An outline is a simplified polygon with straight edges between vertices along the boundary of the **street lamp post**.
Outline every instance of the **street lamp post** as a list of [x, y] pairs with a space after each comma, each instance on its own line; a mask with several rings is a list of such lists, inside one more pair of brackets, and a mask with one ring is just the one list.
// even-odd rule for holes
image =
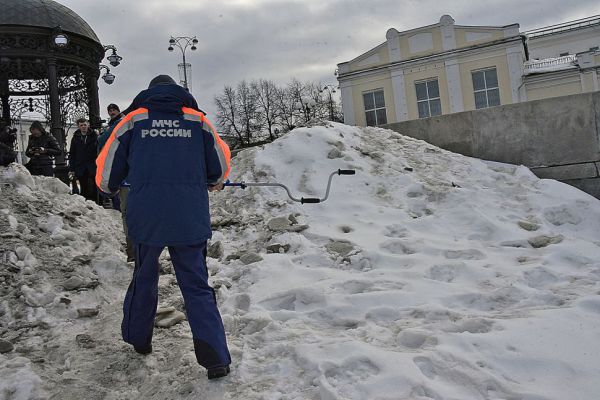
[[110, 72], [110, 68], [108, 66], [101, 64], [99, 67], [100, 71], [106, 70], [104, 75], [102, 75], [102, 78], [106, 84], [111, 85], [114, 81], [116, 77], [115, 76], [115, 75]]
[[308, 122], [311, 118], [311, 110], [315, 111], [314, 110], [316, 107], [317, 103], [314, 99], [306, 97], [301, 97], [295, 104], [295, 109], [304, 113], [306, 118], [306, 122]]
[[334, 108], [333, 93], [336, 93], [337, 86], [330, 84], [328, 84], [320, 88], [319, 93], [321, 94], [325, 92], [327, 92], [328, 96], [328, 103], [329, 115], [330, 121], [335, 121]]
[[117, 54], [117, 50], [115, 46], [113, 45], [105, 45], [103, 47], [105, 51], [111, 50], [113, 52], [108, 56], [106, 58], [113, 67], [117, 67], [123, 59], [124, 58]]
[[187, 73], [187, 68], [186, 57], [185, 53], [188, 47], [193, 51], [197, 50], [196, 44], [198, 43], [196, 36], [192, 37], [170, 37], [168, 50], [171, 52], [174, 50], [174, 46], [178, 47], [181, 50], [183, 59], [184, 86], [189, 92], [189, 87]]

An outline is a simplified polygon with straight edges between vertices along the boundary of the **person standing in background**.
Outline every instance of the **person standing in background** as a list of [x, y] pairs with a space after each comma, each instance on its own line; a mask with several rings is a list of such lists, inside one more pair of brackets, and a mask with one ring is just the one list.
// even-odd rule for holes
[[98, 194], [94, 180], [96, 172], [96, 165], [95, 161], [98, 153], [98, 136], [96, 132], [90, 128], [89, 120], [81, 118], [76, 121], [78, 128], [75, 132], [70, 144], [69, 159], [69, 168], [79, 182], [80, 186], [80, 194], [87, 199], [98, 203]]
[[[121, 212], [123, 227], [126, 240], [126, 248], [127, 262], [133, 262], [135, 259], [135, 253], [133, 244], [129, 237], [126, 218], [127, 214], [127, 199], [129, 192], [130, 186], [126, 181], [122, 181], [119, 193], [111, 198], [113, 204], [113, 208], [120, 210]], [[99, 151], [101, 151], [113, 130], [118, 123], [124, 116], [120, 111], [119, 105], [112, 103], [107, 106], [107, 111], [111, 119], [108, 123], [108, 125], [99, 138]], [[118, 203], [118, 209], [116, 206]], [[104, 195], [108, 197], [105, 193]]]
[[[118, 105], [112, 103], [107, 106], [107, 112], [110, 118], [110, 119], [98, 138], [98, 151], [99, 153], [108, 139], [113, 129], [123, 116]], [[100, 191], [100, 198], [105, 209], [106, 208], [111, 208], [121, 212], [121, 200], [120, 202], [121, 195], [115, 196], [111, 198], [106, 194]]]
[[53, 163], [54, 157], [62, 154], [57, 141], [51, 134], [47, 133], [39, 121], [34, 121], [30, 127], [31, 135], [29, 139], [25, 155], [30, 158], [30, 159], [26, 166], [32, 175], [40, 175], [52, 177], [53, 175]]

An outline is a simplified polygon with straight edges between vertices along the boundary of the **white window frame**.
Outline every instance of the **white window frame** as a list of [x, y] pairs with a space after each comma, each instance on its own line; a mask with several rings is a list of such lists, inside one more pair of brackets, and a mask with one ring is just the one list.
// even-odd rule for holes
[[[486, 106], [478, 109], [490, 108], [496, 106], [501, 105], [500, 92], [498, 75], [498, 71], [496, 66], [487, 68], [475, 70], [471, 70], [472, 84], [473, 82], [473, 74], [478, 73], [483, 73], [484, 88], [479, 90], [475, 90], [474, 84], [473, 87], [475, 105], [476, 110], [477, 108], [476, 92], [477, 93], [485, 92]], [[495, 69], [496, 73], [496, 86], [490, 87], [488, 85], [485, 73], [486, 71], [490, 71]], [[499, 104], [495, 105], [490, 105], [488, 92], [495, 89], [499, 90], [498, 91], [498, 98]]]
[[[379, 89], [370, 90], [362, 93], [363, 102], [363, 106], [365, 111], [365, 125], [369, 126], [368, 125], [367, 113], [373, 111], [375, 115], [375, 126], [383, 125], [379, 123], [377, 115], [377, 111], [381, 110], [385, 110], [386, 120], [385, 124], [388, 124], [387, 117], [387, 107], [385, 104], [384, 88], [377, 88]], [[369, 94], [373, 96], [373, 102], [374, 108], [367, 109], [364, 100], [364, 96]], [[384, 100], [384, 107], [377, 107], [375, 100], [375, 93], [382, 92], [382, 96]]]
[[[441, 93], [438, 76], [433, 78], [428, 78], [424, 80], [415, 81], [415, 94], [417, 97], [417, 111], [419, 114], [419, 103], [427, 103], [427, 115], [423, 116], [419, 115], [419, 118], [427, 118], [442, 115], [443, 113], [441, 102]], [[418, 100], [417, 89], [417, 84], [426, 84], [427, 98], [422, 100]], [[436, 81], [438, 88], [438, 97], [430, 97], [429, 88], [428, 82]], [[440, 113], [432, 116], [431, 109], [431, 101], [439, 99], [440, 105]]]

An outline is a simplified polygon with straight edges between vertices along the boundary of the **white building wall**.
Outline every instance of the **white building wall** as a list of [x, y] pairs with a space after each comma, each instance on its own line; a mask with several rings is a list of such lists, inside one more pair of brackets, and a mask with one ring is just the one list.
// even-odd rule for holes
[[584, 30], [577, 30], [569, 32], [562, 32], [538, 38], [534, 37], [528, 40], [528, 44], [530, 55], [530, 59], [541, 59], [558, 57], [563, 53], [568, 53], [572, 55], [582, 52], [588, 51], [589, 49], [597, 46], [600, 47], [600, 26]]
[[521, 45], [515, 46], [506, 49], [512, 96], [512, 102], [515, 103], [526, 100], [526, 91], [522, 82], [524, 67], [524, 57], [522, 47]]
[[442, 37], [442, 42], [443, 50], [446, 51], [454, 49], [457, 47], [455, 30], [454, 25], [455, 21], [452, 17], [448, 15], [443, 15], [440, 20]]
[[451, 113], [459, 112], [464, 111], [465, 107], [464, 107], [460, 68], [458, 60], [454, 59], [455, 60], [449, 60], [445, 62], [445, 66], [449, 96]]
[[404, 121], [408, 120], [408, 108], [406, 96], [406, 92], [403, 69], [391, 70], [391, 75], [395, 106], [396, 117], [397, 121], [396, 122]]
[[344, 117], [344, 123], [348, 125], [356, 125], [356, 120], [354, 112], [354, 106], [352, 89], [352, 85], [351, 81], [343, 81], [345, 82], [340, 82], [341, 98]]
[[387, 31], [386, 36], [390, 62], [396, 62], [401, 61], [402, 55], [400, 47], [399, 33], [396, 29], [392, 28]]

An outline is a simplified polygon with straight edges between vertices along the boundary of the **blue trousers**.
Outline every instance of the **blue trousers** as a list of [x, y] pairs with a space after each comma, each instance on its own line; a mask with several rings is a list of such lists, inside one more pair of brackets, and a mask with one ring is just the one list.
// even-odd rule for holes
[[[229, 365], [231, 361], [221, 317], [218, 310], [214, 290], [208, 285], [208, 273], [206, 265], [206, 242], [191, 246], [168, 246], [179, 287], [183, 294], [187, 316], [192, 331], [195, 352], [198, 363], [208, 369], [216, 367]], [[137, 348], [146, 348], [151, 344], [158, 301], [159, 257], [164, 247], [137, 244], [135, 248], [136, 252], [135, 267], [132, 280], [127, 292], [124, 303], [124, 316], [122, 324], [123, 339]]]

